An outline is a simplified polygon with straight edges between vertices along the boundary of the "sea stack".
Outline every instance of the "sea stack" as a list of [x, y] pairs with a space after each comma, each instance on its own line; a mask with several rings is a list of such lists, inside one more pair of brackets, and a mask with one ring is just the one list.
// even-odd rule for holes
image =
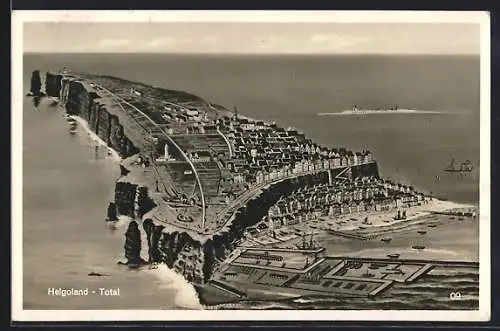
[[127, 260], [126, 265], [139, 265], [145, 263], [140, 256], [141, 246], [141, 235], [136, 221], [131, 221], [127, 230], [125, 234], [125, 243], [124, 247], [125, 251], [125, 256]]
[[109, 202], [107, 213], [107, 221], [117, 221], [118, 219], [116, 210], [116, 206], [115, 203], [111, 202], [110, 204]]
[[162, 262], [162, 252], [161, 254], [162, 244], [161, 240], [162, 238], [162, 230], [165, 228], [162, 226], [155, 226], [151, 219], [146, 219], [143, 224], [143, 227], [147, 235], [148, 244], [149, 250], [149, 263], [158, 263]]
[[40, 91], [41, 89], [41, 84], [40, 71], [38, 70], [34, 70], [32, 73], [30, 89], [30, 91], [32, 95], [37, 97], [41, 95]]

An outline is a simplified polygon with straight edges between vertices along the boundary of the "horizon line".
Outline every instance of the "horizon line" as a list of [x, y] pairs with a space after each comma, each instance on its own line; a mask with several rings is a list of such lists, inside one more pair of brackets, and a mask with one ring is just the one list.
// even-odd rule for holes
[[220, 56], [224, 55], [233, 56], [443, 56], [480, 57], [481, 53], [250, 53], [228, 52], [221, 53], [211, 52], [131, 52], [81, 52], [83, 51], [77, 52], [72, 51], [64, 52], [36, 51], [24, 51], [23, 55], [43, 54], [60, 55], [189, 55], [195, 55]]

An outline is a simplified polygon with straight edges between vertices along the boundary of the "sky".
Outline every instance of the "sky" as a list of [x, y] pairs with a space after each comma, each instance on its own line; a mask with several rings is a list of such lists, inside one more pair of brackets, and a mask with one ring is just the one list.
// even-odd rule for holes
[[64, 22], [60, 23], [48, 22], [30, 22], [23, 25], [24, 52], [71, 53], [198, 53], [265, 54], [463, 54], [478, 55], [480, 51], [480, 33], [479, 24], [471, 23], [266, 23], [230, 22], [224, 23], [202, 22], [156, 22], [152, 23], [138, 22], [92, 22], [86, 23]]

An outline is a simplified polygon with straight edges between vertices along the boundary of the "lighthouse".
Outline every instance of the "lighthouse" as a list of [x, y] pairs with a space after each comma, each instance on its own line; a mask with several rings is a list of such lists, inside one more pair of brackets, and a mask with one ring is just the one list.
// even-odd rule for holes
[[164, 150], [164, 157], [165, 161], [168, 161], [170, 158], [169, 152], [168, 143], [165, 143]]

